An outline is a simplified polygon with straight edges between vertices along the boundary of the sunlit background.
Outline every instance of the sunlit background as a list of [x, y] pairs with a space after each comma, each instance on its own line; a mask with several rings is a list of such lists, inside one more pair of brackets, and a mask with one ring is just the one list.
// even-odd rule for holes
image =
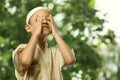
[[[99, 16], [101, 18], [106, 20], [105, 24], [104, 22], [104, 27], [110, 29], [114, 31], [117, 39], [116, 39], [119, 44], [120, 44], [120, 8], [119, 10], [120, 6], [120, 0], [96, 0], [95, 8], [100, 11], [96, 13], [98, 17]], [[107, 16], [102, 16], [105, 15]]]
[[[94, 7], [97, 11], [98, 10], [98, 12], [96, 12], [96, 14], [100, 19], [104, 19], [106, 21], [103, 24], [104, 28], [103, 32], [100, 34], [103, 34], [107, 32], [107, 29], [109, 29], [113, 31], [114, 31], [116, 37], [115, 38], [115, 39], [118, 44], [117, 46], [120, 46], [120, 0], [96, 0], [96, 2]], [[116, 73], [118, 72], [118, 68], [117, 65], [118, 67], [117, 63], [116, 65], [117, 61], [119, 62], [119, 58], [118, 60], [119, 57], [118, 57], [120, 52], [115, 51], [114, 53], [114, 51], [112, 52], [108, 51], [108, 48], [106, 46], [108, 45], [103, 45], [101, 46], [102, 50], [101, 48], [100, 53], [101, 54], [106, 58], [109, 57], [108, 59], [109, 61], [110, 60], [110, 61], [106, 62], [105, 62], [104, 66], [104, 70], [106, 71], [106, 77], [109, 78], [115, 74], [116, 74], [116, 77], [116, 78], [112, 78], [109, 80], [119, 80], [120, 78], [118, 77], [117, 79], [117, 74]], [[79, 71], [77, 75], [77, 77], [73, 77], [72, 80], [84, 80], [82, 78], [82, 71]], [[104, 76], [105, 76], [105, 74], [102, 72], [100, 72], [97, 79], [94, 80], [106, 80]], [[116, 62], [112, 61], [110, 59], [112, 59], [114, 57], [115, 61]], [[99, 42], [95, 40], [94, 42], [93, 40], [94, 43]], [[116, 46], [111, 46], [114, 47]], [[90, 80], [92, 79], [87, 79]], [[112, 47], [111, 49], [113, 49]], [[79, 79], [78, 78], [79, 76]]]

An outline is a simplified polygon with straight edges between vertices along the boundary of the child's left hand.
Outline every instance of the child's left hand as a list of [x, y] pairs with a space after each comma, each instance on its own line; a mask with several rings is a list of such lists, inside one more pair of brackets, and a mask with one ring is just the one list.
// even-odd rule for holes
[[53, 19], [52, 15], [49, 15], [49, 21], [48, 22], [52, 30], [53, 37], [57, 32], [57, 31], [54, 20]]

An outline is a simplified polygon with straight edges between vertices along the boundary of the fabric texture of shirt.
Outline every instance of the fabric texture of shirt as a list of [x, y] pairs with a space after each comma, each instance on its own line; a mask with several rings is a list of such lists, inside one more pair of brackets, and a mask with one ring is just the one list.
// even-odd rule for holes
[[31, 66], [27, 69], [20, 64], [18, 57], [19, 53], [28, 45], [26, 44], [21, 44], [13, 51], [12, 56], [13, 62], [15, 69], [15, 75], [17, 79], [18, 80], [63, 80], [63, 79], [62, 75], [61, 70], [64, 64], [64, 60], [60, 51], [58, 47], [52, 47], [46, 46], [45, 48], [45, 52], [42, 52], [42, 51], [38, 45], [36, 47], [34, 58], [34, 59]]

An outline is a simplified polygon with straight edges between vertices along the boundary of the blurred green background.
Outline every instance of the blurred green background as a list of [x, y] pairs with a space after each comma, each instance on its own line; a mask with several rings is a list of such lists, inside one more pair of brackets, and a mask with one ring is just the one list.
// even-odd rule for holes
[[[74, 48], [76, 59], [76, 63], [73, 65], [66, 67], [63, 68], [63, 74], [64, 80], [120, 80], [120, 65], [119, 61], [120, 55], [120, 50], [118, 44], [115, 40], [116, 37], [113, 31], [108, 29], [104, 28], [103, 24], [105, 21], [104, 19], [100, 19], [100, 18], [96, 16], [96, 12], [100, 12], [94, 8], [95, 2], [95, 0], [0, 0], [0, 80], [16, 80], [14, 73], [14, 67], [12, 61], [12, 57], [11, 55], [13, 50], [21, 43], [27, 43], [30, 37], [30, 33], [27, 33], [24, 28], [25, 24], [25, 19], [28, 12], [33, 8], [37, 6], [43, 6], [48, 8], [54, 17], [58, 30], [60, 34], [68, 45]], [[56, 41], [50, 37], [48, 43], [51, 45], [56, 45]]]

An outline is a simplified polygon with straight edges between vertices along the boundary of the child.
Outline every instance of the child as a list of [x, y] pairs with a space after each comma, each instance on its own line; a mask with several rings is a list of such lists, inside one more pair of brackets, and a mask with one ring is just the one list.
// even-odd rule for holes
[[[54, 24], [54, 22], [52, 16], [48, 10], [46, 8], [42, 7], [37, 7], [33, 9], [28, 13], [28, 14], [26, 18], [26, 24], [25, 28], [27, 32], [31, 32], [31, 37], [28, 43], [29, 44], [21, 44], [14, 50], [12, 55], [13, 61], [15, 68], [15, 73], [17, 80], [63, 80], [63, 78], [61, 72], [61, 68], [64, 66], [74, 63], [75, 61], [74, 51], [71, 49], [69, 47], [64, 41], [58, 33]], [[48, 35], [51, 34], [51, 32], [57, 43], [58, 47], [51, 47], [47, 44], [47, 40], [46, 40]]]

